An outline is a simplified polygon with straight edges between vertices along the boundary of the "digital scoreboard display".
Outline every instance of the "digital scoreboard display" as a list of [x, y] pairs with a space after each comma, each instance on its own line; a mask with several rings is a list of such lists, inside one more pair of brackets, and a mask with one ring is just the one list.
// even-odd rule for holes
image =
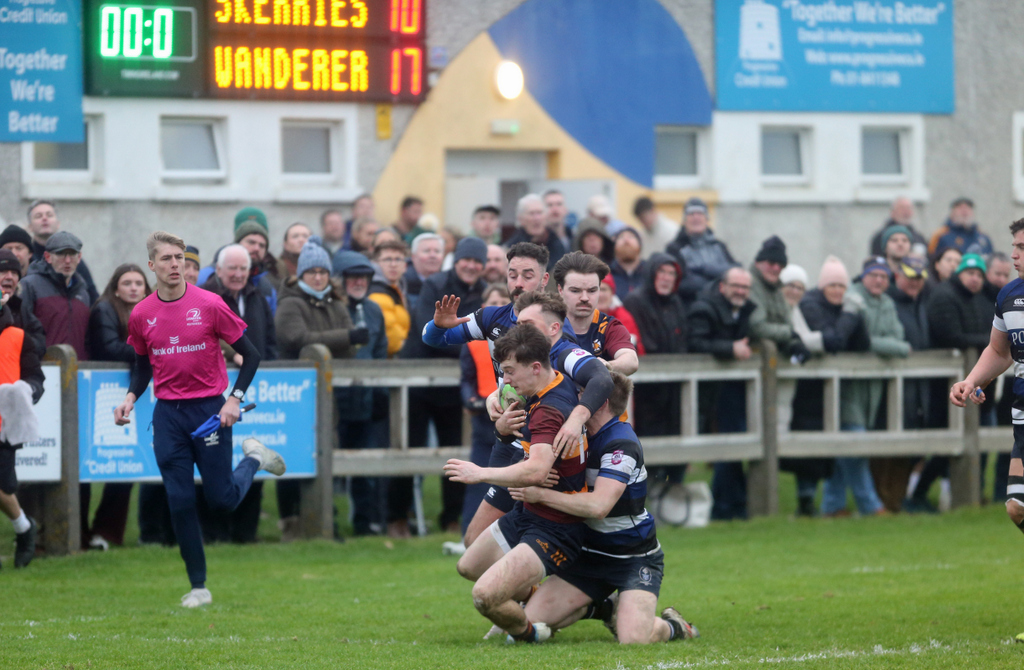
[[87, 0], [87, 94], [98, 95], [333, 101], [419, 102], [426, 94], [425, 0], [174, 0], [173, 4], [129, 4]]

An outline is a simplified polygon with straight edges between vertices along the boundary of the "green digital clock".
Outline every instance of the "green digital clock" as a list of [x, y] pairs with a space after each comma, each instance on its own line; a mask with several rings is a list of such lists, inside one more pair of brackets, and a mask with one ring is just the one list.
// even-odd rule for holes
[[188, 62], [196, 59], [196, 45], [197, 13], [195, 8], [189, 7], [113, 4], [104, 4], [99, 7], [99, 34], [98, 45], [99, 55], [103, 58], [182, 61]]
[[205, 91], [204, 20], [205, 0], [149, 0], [144, 4], [119, 3], [100, 0], [84, 0], [85, 11], [86, 93], [90, 95], [109, 95], [202, 97]]

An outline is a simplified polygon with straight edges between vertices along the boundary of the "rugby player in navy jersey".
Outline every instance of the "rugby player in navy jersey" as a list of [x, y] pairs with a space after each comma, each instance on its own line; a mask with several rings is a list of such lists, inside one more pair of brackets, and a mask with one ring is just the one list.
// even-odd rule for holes
[[[513, 498], [526, 504], [541, 504], [584, 519], [586, 525], [582, 550], [576, 562], [545, 581], [525, 606], [528, 620], [547, 622], [552, 631], [563, 628], [582, 618], [602, 618], [621, 642], [641, 644], [699, 637], [699, 632], [672, 608], [665, 608], [659, 619], [655, 614], [664, 567], [663, 553], [656, 536], [654, 520], [645, 508], [647, 477], [642, 446], [632, 428], [619, 420], [632, 392], [632, 382], [624, 375], [613, 373], [615, 388], [610, 398], [587, 422], [587, 491], [574, 495], [567, 495], [552, 488], [530, 487], [509, 489]], [[613, 603], [607, 598], [618, 592], [618, 604], [613, 616]]]
[[[1006, 284], [997, 295], [993, 325], [988, 346], [982, 352], [977, 363], [965, 379], [953, 385], [950, 394], [951, 403], [963, 408], [968, 400], [981, 405], [986, 397], [982, 389], [999, 376], [1012, 364], [1015, 368], [1013, 390], [1015, 397], [1013, 404], [1012, 417], [1014, 438], [1008, 476], [1006, 511], [1013, 523], [1024, 532], [1024, 435], [1024, 278], [1024, 218], [1010, 224], [1009, 230], [1013, 237], [1013, 251], [1011, 256], [1018, 278]], [[1017, 641], [1024, 641], [1024, 634], [1020, 634]]]
[[601, 282], [610, 272], [609, 267], [596, 256], [577, 251], [565, 255], [553, 267], [553, 275], [559, 294], [567, 304], [567, 320], [572, 329], [572, 334], [582, 348], [602, 360], [610, 370], [627, 375], [633, 374], [639, 367], [638, 357], [629, 332], [618, 319], [601, 312], [597, 308]]
[[[508, 288], [513, 302], [506, 306], [484, 308], [467, 317], [457, 317], [459, 299], [445, 295], [435, 305], [434, 319], [427, 323], [422, 334], [424, 343], [433, 346], [457, 345], [473, 340], [487, 339], [491, 344], [519, 322], [516, 299], [526, 294], [542, 294], [548, 279], [546, 271], [547, 249], [528, 243], [517, 243], [509, 249]], [[594, 409], [605, 401], [612, 388], [611, 378], [602, 364], [591, 355], [579, 348], [575, 340], [567, 337], [553, 352], [552, 362], [557, 370], [585, 389], [584, 397], [556, 436], [554, 446], [560, 451], [570, 447]], [[468, 527], [463, 540], [467, 547], [493, 522], [512, 509], [513, 502], [503, 487], [491, 486]], [[525, 412], [519, 407], [503, 410], [498, 402], [496, 390], [485, 402], [491, 420], [510, 427], [509, 435], [518, 430], [525, 420]], [[497, 441], [492, 450], [489, 467], [502, 467], [522, 459], [522, 450], [517, 441], [507, 444]], [[562, 303], [562, 319], [556, 340], [560, 340], [566, 312]], [[494, 364], [499, 390], [502, 382], [499, 366]], [[570, 356], [565, 352], [571, 349], [577, 353]], [[560, 302], [557, 296], [549, 296]]]
[[[572, 449], [559, 454], [553, 445], [555, 437], [577, 405], [577, 386], [550, 365], [550, 341], [532, 325], [521, 323], [495, 342], [493, 355], [500, 363], [505, 381], [526, 399], [527, 420], [521, 431], [521, 443], [526, 455], [523, 461], [506, 467], [482, 468], [470, 462], [451, 458], [444, 467], [444, 473], [454, 481], [469, 484], [484, 482], [504, 486], [537, 486], [553, 482], [553, 489], [567, 495], [586, 491], [586, 436], [579, 433]], [[542, 623], [531, 623], [520, 604], [546, 576], [569, 566], [576, 560], [585, 527], [579, 517], [538, 503], [518, 504], [496, 522], [469, 547], [458, 563], [458, 573], [475, 583], [472, 592], [474, 604], [480, 613], [518, 641], [541, 642], [550, 637], [550, 630]], [[557, 474], [557, 481], [549, 481], [552, 468]]]

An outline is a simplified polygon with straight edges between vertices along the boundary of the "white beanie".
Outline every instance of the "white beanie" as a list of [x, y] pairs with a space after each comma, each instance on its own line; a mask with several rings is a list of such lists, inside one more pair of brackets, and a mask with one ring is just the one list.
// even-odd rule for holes
[[798, 282], [802, 284], [804, 288], [807, 288], [809, 281], [808, 274], [801, 266], [793, 264], [789, 264], [780, 272], [779, 279], [781, 284], [784, 285], [794, 282]]

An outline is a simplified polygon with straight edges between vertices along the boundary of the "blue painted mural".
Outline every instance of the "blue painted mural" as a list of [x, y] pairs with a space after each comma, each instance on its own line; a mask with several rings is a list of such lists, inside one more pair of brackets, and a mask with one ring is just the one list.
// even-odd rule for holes
[[673, 18], [657, 0], [528, 0], [492, 26], [489, 33], [503, 57], [518, 63], [523, 70], [526, 88], [550, 116], [585, 148], [627, 178], [646, 186], [653, 186], [655, 125], [710, 125], [712, 102], [701, 70], [685, 34]]

